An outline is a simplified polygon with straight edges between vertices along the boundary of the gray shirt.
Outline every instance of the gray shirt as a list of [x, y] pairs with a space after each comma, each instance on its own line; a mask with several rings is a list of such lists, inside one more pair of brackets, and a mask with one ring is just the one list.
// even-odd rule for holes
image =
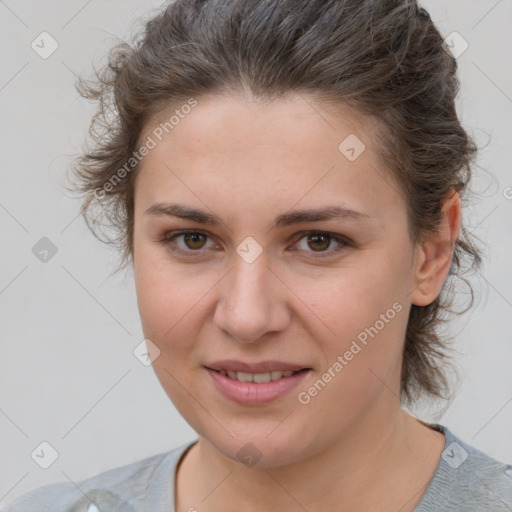
[[[111, 469], [75, 483], [69, 482], [49, 484], [29, 492], [10, 503], [3, 512], [175, 512], [174, 487], [177, 464], [188, 448], [195, 444], [196, 440], [167, 452], [154, 455], [130, 464]], [[447, 512], [480, 512], [485, 511], [502, 512], [512, 512], [512, 466], [496, 460], [462, 441], [444, 426], [435, 423], [434, 427], [445, 435], [445, 447], [435, 472], [414, 512], [440, 511]], [[190, 505], [189, 510], [201, 510], [201, 503]]]

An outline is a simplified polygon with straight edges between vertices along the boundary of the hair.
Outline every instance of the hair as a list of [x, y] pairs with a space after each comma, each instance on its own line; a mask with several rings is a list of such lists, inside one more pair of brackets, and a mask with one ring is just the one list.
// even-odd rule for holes
[[[91, 80], [79, 79], [78, 90], [83, 97], [96, 101], [99, 106], [88, 130], [92, 144], [74, 161], [75, 190], [83, 197], [81, 212], [90, 230], [103, 242], [116, 245], [121, 255], [121, 269], [133, 260], [134, 191], [138, 165], [132, 161], [128, 170], [125, 165], [141, 145], [141, 132], [152, 117], [172, 105], [184, 105], [196, 96], [249, 93], [254, 100], [271, 101], [290, 93], [306, 94], [336, 105], [348, 105], [378, 119], [378, 152], [406, 201], [410, 238], [416, 242], [438, 229], [444, 200], [455, 189], [464, 200], [477, 148], [460, 123], [454, 102], [459, 88], [457, 64], [427, 12], [414, 0], [176, 0], [163, 7], [145, 25], [132, 44], [121, 42], [110, 50], [107, 61]], [[481, 255], [465, 226], [455, 242], [449, 275], [439, 296], [428, 306], [411, 306], [404, 345], [401, 379], [401, 401], [410, 404], [420, 398], [445, 399], [450, 387], [446, 374], [448, 339], [438, 332], [452, 304], [447, 292], [453, 276], [460, 277], [470, 289], [471, 301], [465, 312], [473, 305], [474, 293], [464, 273], [481, 264]], [[106, 225], [110, 232], [106, 237], [102, 230]]]

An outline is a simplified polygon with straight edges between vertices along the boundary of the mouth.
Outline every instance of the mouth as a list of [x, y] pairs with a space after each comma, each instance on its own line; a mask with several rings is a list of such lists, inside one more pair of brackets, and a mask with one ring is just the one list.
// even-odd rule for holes
[[207, 367], [206, 368], [235, 381], [253, 383], [261, 384], [285, 378], [289, 378], [294, 375], [307, 372], [311, 370], [311, 368], [304, 368], [296, 371], [284, 370], [278, 370], [260, 373], [253, 373], [236, 371], [226, 370], [218, 370]]
[[[256, 373], [231, 370], [220, 368], [213, 368], [204, 366], [212, 381], [214, 387], [224, 398], [243, 406], [262, 406], [279, 399], [283, 399], [306, 378], [312, 370], [311, 368], [289, 369], [283, 370], [273, 369], [269, 371]], [[241, 364], [237, 363], [239, 369]]]

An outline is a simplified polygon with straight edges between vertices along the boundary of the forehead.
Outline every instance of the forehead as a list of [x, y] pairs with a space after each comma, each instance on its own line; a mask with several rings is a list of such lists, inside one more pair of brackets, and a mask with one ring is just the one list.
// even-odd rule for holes
[[[143, 130], [142, 137], [153, 135], [162, 146], [173, 139], [176, 144], [175, 148], [191, 155], [201, 152], [210, 153], [241, 151], [250, 152], [254, 147], [261, 154], [266, 146], [274, 146], [274, 152], [277, 147], [301, 149], [302, 153], [311, 151], [315, 153], [328, 147], [337, 151], [339, 141], [349, 135], [358, 135], [366, 140], [376, 125], [376, 120], [347, 105], [327, 103], [304, 94], [292, 93], [268, 102], [236, 94], [218, 96], [212, 94], [193, 99], [194, 106], [190, 107], [191, 101], [184, 101], [180, 104], [174, 104], [152, 116]], [[298, 141], [304, 144], [299, 148], [295, 147]]]
[[155, 145], [141, 163], [137, 179], [136, 194], [143, 196], [145, 203], [185, 195], [196, 200], [201, 197], [214, 201], [225, 199], [234, 209], [237, 204], [240, 212], [255, 208], [279, 206], [281, 211], [301, 201], [301, 206], [311, 206], [320, 202], [338, 203], [351, 202], [351, 206], [367, 211], [397, 205], [397, 188], [389, 185], [389, 172], [384, 170], [378, 154], [374, 119], [346, 106], [334, 107], [297, 93], [272, 102], [262, 103], [238, 96], [217, 97], [213, 96], [197, 97], [195, 107], [180, 110], [180, 106], [174, 105], [160, 112], [147, 123], [141, 137], [142, 141], [153, 138]]

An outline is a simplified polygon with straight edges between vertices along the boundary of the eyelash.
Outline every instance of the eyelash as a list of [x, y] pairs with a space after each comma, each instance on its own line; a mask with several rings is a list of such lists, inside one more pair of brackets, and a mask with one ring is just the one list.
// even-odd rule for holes
[[[299, 232], [301, 236], [294, 244], [295, 245], [304, 238], [310, 235], [321, 235], [330, 237], [334, 241], [342, 245], [333, 250], [319, 251], [305, 251], [311, 253], [313, 258], [325, 258], [330, 257], [334, 254], [340, 253], [348, 247], [353, 245], [351, 241], [344, 237], [330, 232], [314, 230]], [[195, 230], [185, 230], [181, 231], [175, 232], [172, 231], [165, 234], [164, 237], [159, 240], [165, 248], [179, 255], [189, 257], [199, 256], [203, 249], [191, 250], [183, 250], [173, 245], [173, 241], [179, 237], [188, 234], [199, 234], [210, 238], [207, 232]]]

